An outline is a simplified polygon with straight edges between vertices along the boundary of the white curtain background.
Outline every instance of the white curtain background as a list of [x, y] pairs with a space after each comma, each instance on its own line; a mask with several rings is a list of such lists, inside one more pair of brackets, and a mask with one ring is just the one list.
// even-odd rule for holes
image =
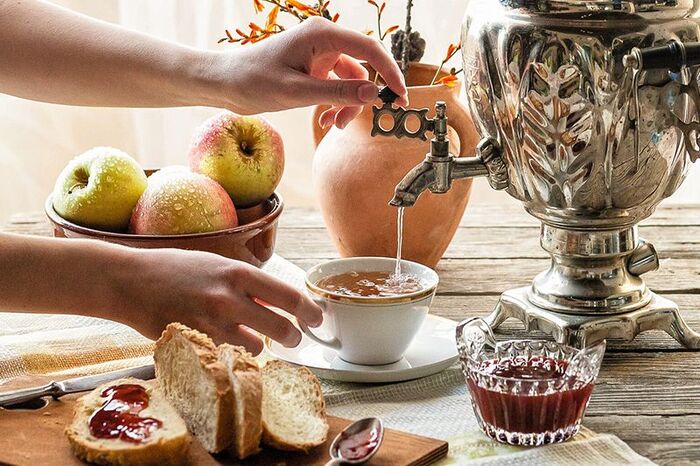
[[[145, 168], [184, 163], [191, 134], [196, 126], [218, 110], [209, 108], [159, 109], [116, 109], [72, 107], [32, 102], [0, 94], [0, 224], [14, 212], [40, 209], [59, 172], [72, 157], [96, 145], [111, 145], [126, 151], [140, 161]], [[225, 28], [245, 27], [251, 20], [264, 21], [256, 16], [250, 0], [57, 0], [57, 3], [88, 15], [192, 46], [217, 50], [226, 50], [240, 45], [217, 43]], [[280, 190], [288, 205], [315, 206], [311, 184], [310, 167], [313, 154], [310, 120], [312, 111], [307, 108], [266, 115], [279, 130], [284, 138], [287, 164]], [[460, 24], [466, 5], [466, 0], [415, 0], [413, 25], [427, 40], [427, 49], [423, 61], [438, 64], [449, 43], [458, 41]], [[362, 31], [373, 29], [376, 19], [373, 7], [364, 0], [336, 0], [331, 2], [332, 10], [341, 13], [340, 23]], [[672, 197], [671, 202], [700, 202], [700, 167], [694, 166], [684, 186]], [[492, 191], [480, 180], [472, 196], [472, 203], [515, 202], [506, 195]], [[403, 0], [388, 0], [383, 25], [403, 24], [405, 13]]]

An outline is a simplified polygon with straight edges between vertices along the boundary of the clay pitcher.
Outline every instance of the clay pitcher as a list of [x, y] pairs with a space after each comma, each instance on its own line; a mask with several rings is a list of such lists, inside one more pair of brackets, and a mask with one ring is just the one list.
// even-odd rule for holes
[[[396, 185], [412, 167], [421, 162], [429, 148], [429, 142], [416, 139], [371, 136], [372, 120], [371, 106], [366, 106], [360, 115], [343, 130], [335, 128], [325, 131], [318, 126], [318, 116], [328, 107], [318, 106], [313, 115], [314, 134], [317, 147], [313, 162], [314, 187], [329, 234], [341, 256], [395, 256], [397, 247], [397, 208], [388, 205]], [[471, 189], [471, 179], [455, 181], [451, 190], [445, 194], [435, 194], [425, 191], [414, 206], [405, 209], [402, 258], [434, 267], [443, 255], [455, 233], [468, 202]], [[429, 85], [437, 67], [412, 63], [407, 80], [411, 108], [430, 108], [429, 116], [434, 117], [435, 101], [445, 101], [450, 124], [449, 135], [452, 153], [462, 156], [473, 156], [478, 136], [467, 109], [459, 100], [459, 86]]]

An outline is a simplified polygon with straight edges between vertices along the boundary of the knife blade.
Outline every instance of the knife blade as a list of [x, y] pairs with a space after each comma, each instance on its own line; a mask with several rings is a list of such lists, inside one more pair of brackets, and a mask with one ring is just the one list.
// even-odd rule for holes
[[114, 371], [105, 373], [74, 378], [61, 381], [52, 381], [44, 385], [40, 386], [0, 393], [0, 407], [10, 406], [40, 398], [47, 396], [51, 396], [57, 398], [67, 394], [91, 390], [106, 382], [126, 377], [132, 377], [145, 380], [153, 379], [155, 376], [155, 372], [153, 364], [146, 365]]

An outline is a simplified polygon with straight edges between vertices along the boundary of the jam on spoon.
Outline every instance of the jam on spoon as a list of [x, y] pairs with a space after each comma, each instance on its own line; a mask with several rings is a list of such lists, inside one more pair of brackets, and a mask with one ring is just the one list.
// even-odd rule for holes
[[365, 418], [352, 423], [336, 436], [331, 445], [330, 450], [331, 460], [325, 466], [333, 466], [343, 464], [361, 464], [370, 460], [378, 450], [383, 438], [383, 426], [381, 420], [377, 418]]
[[93, 413], [89, 420], [90, 433], [96, 438], [111, 439], [117, 439], [134, 443], [142, 443], [148, 440], [152, 432], [156, 430], [162, 426], [162, 422], [156, 418], [140, 416], [140, 412], [147, 408], [149, 403], [149, 396], [145, 388], [137, 384], [122, 384], [108, 387], [100, 395], [106, 399], [100, 408]]

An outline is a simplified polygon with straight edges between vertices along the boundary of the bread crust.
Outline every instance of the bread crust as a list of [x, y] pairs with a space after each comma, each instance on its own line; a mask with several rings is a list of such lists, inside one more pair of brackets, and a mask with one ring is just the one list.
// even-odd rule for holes
[[173, 337], [178, 334], [190, 342], [194, 351], [198, 358], [201, 366], [209, 375], [214, 382], [218, 400], [218, 409], [215, 445], [211, 453], [218, 453], [229, 447], [234, 440], [234, 431], [235, 425], [234, 412], [235, 408], [233, 391], [227, 369], [223, 363], [219, 360], [217, 347], [207, 335], [178, 322], [168, 324], [161, 337], [156, 343], [154, 357], [157, 377], [159, 377], [159, 351], [166, 346]]
[[[65, 432], [74, 454], [80, 459], [91, 463], [108, 466], [144, 466], [169, 464], [176, 465], [184, 464], [188, 458], [187, 454], [191, 441], [191, 437], [187, 431], [182, 435], [174, 436], [169, 438], [163, 437], [147, 442], [119, 449], [109, 448], [103, 444], [109, 444], [110, 440], [86, 438], [80, 431], [80, 424], [88, 422], [89, 417], [84, 414], [93, 411], [94, 407], [88, 404], [88, 400], [96, 393], [100, 393], [109, 386], [116, 384], [136, 384], [149, 388], [153, 388], [153, 383], [131, 378], [126, 378], [104, 384], [77, 400], [74, 410], [74, 417], [72, 423], [66, 427]], [[163, 393], [158, 395], [164, 397]], [[117, 440], [113, 442], [122, 442]]]
[[306, 380], [313, 388], [314, 393], [317, 404], [315, 411], [318, 417], [323, 419], [326, 427], [326, 431], [322, 438], [317, 442], [291, 443], [277, 435], [271, 430], [263, 418], [263, 435], [262, 440], [264, 444], [282, 451], [299, 451], [307, 453], [312, 449], [322, 444], [326, 441], [329, 427], [326, 421], [325, 402], [319, 380], [309, 369], [303, 366], [291, 366], [283, 361], [273, 360], [268, 362], [262, 370], [262, 372], [277, 370], [294, 367], [302, 378]]
[[236, 422], [236, 438], [231, 448], [232, 453], [241, 460], [260, 451], [260, 444], [262, 437], [262, 379], [260, 369], [255, 359], [245, 348], [222, 343], [219, 347], [220, 360], [227, 353], [231, 362], [231, 376], [236, 380], [231, 380], [232, 384], [240, 384], [239, 392], [234, 391], [234, 397], [241, 395], [242, 399], [236, 401], [236, 405], [243, 404], [244, 410], [242, 417], [242, 422]]
[[116, 451], [101, 447], [93, 446], [82, 438], [79, 434], [69, 427], [66, 432], [74, 454], [82, 460], [90, 463], [107, 466], [138, 466], [177, 465], [186, 464], [188, 457], [187, 453], [190, 443], [189, 437], [178, 437], [168, 441], [159, 441], [139, 446], [133, 449]]

